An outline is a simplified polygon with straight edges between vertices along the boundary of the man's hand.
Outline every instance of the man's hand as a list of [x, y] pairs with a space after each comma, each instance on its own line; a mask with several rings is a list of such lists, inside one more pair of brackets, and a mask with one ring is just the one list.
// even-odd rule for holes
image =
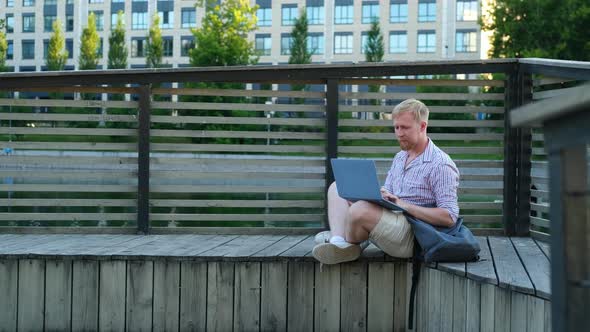
[[385, 187], [381, 187], [381, 194], [383, 199], [392, 202], [402, 208], [406, 209], [407, 207], [407, 203], [399, 198], [399, 197], [395, 195], [388, 191]]

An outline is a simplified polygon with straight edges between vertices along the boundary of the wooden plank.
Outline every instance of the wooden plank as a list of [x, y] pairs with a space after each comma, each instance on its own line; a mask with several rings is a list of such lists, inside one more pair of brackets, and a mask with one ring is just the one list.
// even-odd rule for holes
[[350, 262], [341, 265], [341, 322], [341, 329], [345, 331], [365, 331], [367, 327], [367, 262]]
[[288, 235], [271, 245], [253, 254], [252, 257], [262, 258], [263, 257], [277, 257], [286, 251], [292, 248], [298, 244], [302, 241], [309, 237], [308, 235]]
[[455, 293], [457, 291], [454, 287], [454, 278], [458, 277], [446, 272], [442, 272], [440, 275], [441, 288], [436, 290], [429, 290], [432, 292], [436, 292], [440, 294], [440, 304], [441, 308], [450, 308], [448, 314], [444, 315], [442, 313], [443, 309], [441, 311], [441, 331], [454, 331], [453, 326], [460, 331], [460, 326], [456, 319], [463, 318], [462, 324], [464, 321], [464, 313], [457, 312], [457, 310], [461, 310], [456, 302], [464, 301], [464, 299], [455, 299], [454, 297], [460, 295]]
[[0, 298], [3, 298], [0, 302], [0, 331], [17, 331], [17, 307], [18, 299], [18, 269], [19, 261], [10, 259], [0, 259]]
[[270, 105], [260, 104], [225, 103], [191, 102], [152, 102], [152, 108], [157, 109], [193, 110], [229, 110], [234, 111], [238, 110], [243, 111], [263, 111], [286, 112], [325, 112], [325, 106], [321, 105], [290, 105], [274, 104]]
[[549, 260], [551, 259], [550, 248], [550, 246], [548, 242], [538, 240], [534, 240], [535, 242], [543, 253], [547, 258]]
[[316, 118], [286, 118], [274, 117], [272, 118], [256, 117], [206, 116], [188, 116], [184, 115], [180, 116], [159, 116], [158, 115], [150, 117], [151, 123], [166, 123], [189, 124], [195, 123], [198, 124], [246, 124], [259, 125], [263, 124], [275, 126], [276, 125], [302, 126], [325, 127], [325, 120]]
[[441, 318], [441, 274], [443, 273], [434, 269], [426, 268], [430, 270], [429, 271], [429, 283], [428, 288], [429, 290], [427, 298], [428, 321], [427, 323], [428, 331], [440, 331], [442, 325]]
[[154, 270], [154, 262], [141, 260], [131, 260], [127, 262], [126, 317], [126, 330], [131, 331], [143, 331], [152, 329], [153, 292]]
[[504, 81], [500, 80], [470, 79], [393, 79], [371, 79], [373, 78], [365, 79], [357, 78], [355, 79], [347, 79], [339, 80], [340, 84], [363, 85], [373, 84], [378, 85], [424, 86], [487, 86], [504, 87]]
[[[504, 107], [484, 106], [429, 106], [430, 113], [469, 113], [473, 114], [478, 113], [501, 114], [505, 113]], [[362, 105], [362, 111], [367, 112], [374, 112], [391, 113], [392, 109], [392, 106], [380, 106]], [[339, 112], [359, 112], [359, 106], [353, 106], [339, 105]]]
[[254, 254], [259, 251], [264, 249], [280, 240], [284, 237], [280, 235], [242, 235], [240, 236], [208, 251], [201, 253], [200, 256], [205, 257], [232, 258], [241, 260]]
[[261, 280], [261, 294], [260, 331], [286, 331], [287, 327], [287, 284], [287, 277], [288, 263], [285, 261], [281, 262], [264, 262], [261, 267], [262, 271]]
[[466, 278], [466, 314], [465, 331], [472, 331], [480, 329], [481, 315], [481, 285], [477, 282]]
[[545, 299], [550, 300], [551, 290], [551, 282], [550, 273], [551, 269], [550, 262], [534, 241], [530, 238], [519, 238], [513, 237], [511, 240], [526, 270], [535, 290], [535, 295]]
[[83, 260], [74, 260], [72, 270], [73, 270], [72, 283], [72, 323], [71, 327], [73, 331], [88, 330], [98, 330], [99, 288], [99, 266], [97, 261]]
[[528, 294], [534, 294], [534, 288], [509, 238], [503, 237], [489, 237], [488, 239], [493, 257], [499, 284], [500, 287], [506, 288]]
[[[394, 296], [393, 331], [406, 331], [408, 319], [409, 303], [411, 284], [411, 279], [412, 275], [411, 263], [404, 262], [396, 263], [393, 264], [395, 269], [394, 274], [394, 285], [395, 283], [394, 292], [395, 292]], [[415, 320], [417, 311], [415, 306], [414, 313], [414, 328], [416, 325]]]
[[315, 296], [314, 307], [315, 311], [314, 318], [315, 316], [314, 331], [340, 331], [340, 304], [341, 300], [340, 296], [341, 272], [341, 264], [329, 265], [322, 265], [315, 263]]
[[45, 290], [45, 321], [44, 326], [45, 330], [54, 331], [66, 331], [70, 329], [71, 315], [72, 285], [72, 261], [68, 260], [53, 260], [46, 261]]
[[303, 262], [289, 261], [288, 266], [287, 318], [287, 329], [294, 331], [309, 331], [313, 330], [314, 323], [313, 319], [303, 319], [313, 317], [313, 304], [314, 298], [313, 294], [314, 288], [314, 263], [310, 262]]
[[428, 268], [423, 264], [421, 264], [421, 270], [419, 282], [417, 289], [416, 299], [414, 309], [416, 317], [415, 319], [416, 329], [418, 331], [428, 331], [428, 327], [427, 323], [430, 318], [428, 310], [428, 296], [430, 289], [429, 280], [432, 269]]
[[544, 331], [545, 329], [545, 318], [544, 320], [545, 312], [545, 300], [535, 297], [531, 296], [527, 296], [527, 311], [526, 315], [527, 327], [527, 331], [531, 332]]
[[[429, 120], [429, 127], [460, 127], [483, 128], [502, 128], [503, 120]], [[392, 125], [391, 120], [358, 120], [348, 119], [348, 120], [339, 120], [339, 126], [344, 127], [391, 127]]]
[[133, 152], [137, 150], [137, 143], [105, 143], [83, 142], [66, 143], [58, 142], [52, 142], [49, 144], [46, 142], [11, 142], [10, 145], [12, 149], [19, 150], [68, 150], [93, 151], [126, 151]]
[[102, 128], [65, 128], [35, 127], [0, 127], [0, 134], [15, 135], [65, 135], [69, 136], [73, 135], [88, 136], [137, 136], [137, 130], [135, 129]]
[[45, 261], [36, 259], [25, 259], [19, 260], [18, 271], [18, 302], [18, 318], [17, 326], [19, 330], [28, 331], [36, 331], [43, 330], [45, 308], [43, 299], [45, 291], [44, 283], [45, 269]]
[[[202, 131], [189, 130], [151, 129], [150, 132], [150, 136], [157, 137], [186, 137], [209, 138], [260, 138], [283, 139], [310, 140], [322, 140], [326, 139], [326, 134], [321, 132], [284, 132], [286, 131], [276, 132], [263, 130], [259, 131], [217, 130], [200, 130]], [[269, 147], [271, 146], [261, 144], [258, 146]], [[213, 144], [213, 146], [217, 145], [221, 145], [225, 146], [227, 144]]]
[[[467, 296], [467, 279], [463, 277], [456, 276], [452, 276], [451, 281], [452, 279], [452, 306], [453, 310], [452, 321], [452, 331], [467, 331], [466, 322], [467, 324], [467, 313], [468, 309], [467, 304], [469, 300]], [[441, 283], [441, 285], [443, 288], [443, 296], [445, 296], [445, 288], [447, 288], [447, 284]], [[445, 318], [442, 318], [443, 323], [444, 322]]]
[[[228, 214], [217, 214], [213, 213], [199, 214], [173, 214], [175, 213], [166, 214], [152, 213], [149, 220], [160, 221], [172, 220], [177, 221], [224, 221], [228, 222], [251, 221], [283, 222], [312, 222], [319, 223], [323, 221], [326, 215], [322, 214], [298, 214], [294, 213], [290, 214]], [[258, 188], [263, 190], [263, 188]]]
[[[51, 121], [70, 122], [137, 122], [137, 117], [133, 115], [99, 114], [79, 114], [57, 113], [0, 113], [0, 120], [14, 120], [47, 122]], [[10, 142], [14, 144], [18, 142]]]
[[165, 261], [154, 261], [153, 282], [153, 321], [152, 329], [156, 331], [179, 331], [179, 314], [180, 280], [180, 262], [167, 260]]
[[136, 200], [126, 199], [0, 199], [0, 205], [7, 207], [26, 206], [30, 207], [39, 206], [65, 207], [67, 206], [86, 207], [90, 206], [117, 207], [124, 207], [137, 205]]
[[67, 86], [63, 87], [45, 87], [41, 88], [33, 87], [23, 87], [13, 88], [15, 87], [5, 88], [9, 91], [30, 92], [51, 92], [70, 93], [74, 92], [97, 93], [109, 93], [132, 94], [137, 93], [137, 89], [132, 87], [102, 87], [80, 86]]
[[510, 331], [527, 331], [527, 299], [529, 296], [516, 292], [511, 292], [511, 300], [510, 323]]
[[[377, 154], [396, 153], [400, 151], [401, 149], [397, 147], [384, 146], [338, 146], [338, 153], [352, 153]], [[444, 147], [446, 153], [451, 154], [501, 154], [504, 148], [498, 147]]]
[[134, 109], [138, 107], [138, 103], [133, 101], [113, 101], [91, 100], [70, 100], [48, 99], [16, 99], [0, 98], [0, 106], [14, 106], [37, 107], [64, 107], [87, 108], [125, 108]]
[[496, 331], [510, 331], [511, 319], [511, 293], [508, 289], [499, 288], [494, 286], [495, 291], [494, 298], [494, 320], [495, 318], [494, 329]]
[[481, 315], [480, 318], [480, 328], [479, 328], [481, 332], [495, 332], [495, 304], [496, 286], [489, 284], [481, 284], [481, 300], [479, 310]]
[[261, 262], [237, 262], [235, 268], [235, 285], [234, 308], [234, 322], [233, 331], [256, 331], [260, 330], [261, 278]]
[[481, 282], [490, 283], [498, 286], [498, 281], [495, 270], [492, 257], [488, 243], [487, 238], [478, 236], [476, 238], [480, 245], [481, 250], [479, 254], [480, 258], [479, 262], [470, 262], [466, 264], [466, 268], [467, 272], [466, 274], [468, 278]]
[[[325, 206], [323, 200], [186, 200], [164, 199], [152, 199], [150, 202], [151, 206], [156, 207], [258, 207], [281, 208], [287, 208], [291, 207], [302, 208], [322, 208]], [[0, 199], [0, 205], [2, 202]]]
[[544, 332], [551, 332], [552, 330], [551, 309], [551, 302], [549, 301], [544, 301]]
[[398, 292], [403, 292], [404, 288], [399, 288], [399, 281], [395, 280], [396, 274], [396, 264], [392, 262], [370, 262], [368, 272], [367, 320], [367, 331], [392, 331], [394, 328], [394, 312], [399, 308], [394, 307], [395, 301], [395, 294]]
[[[167, 143], [152, 143], [151, 151], [163, 151], [186, 152], [240, 152], [245, 153], [249, 152], [270, 153], [284, 153], [288, 152], [293, 153], [297, 152], [302, 153], [320, 153], [325, 151], [325, 146], [319, 145], [271, 145], [249, 144], [189, 144]], [[227, 135], [225, 137], [235, 136], [233, 135]]]
[[339, 97], [349, 99], [387, 99], [402, 100], [410, 98], [415, 98], [421, 100], [504, 100], [504, 94], [500, 93], [415, 93], [417, 92], [409, 93], [401, 93], [361, 92], [339, 92]]
[[180, 319], [179, 323], [180, 331], [204, 331], [206, 328], [207, 290], [207, 263], [196, 262], [192, 261], [182, 261], [181, 266], [180, 297]]
[[218, 89], [203, 89], [181, 88], [152, 88], [152, 94], [184, 95], [199, 96], [226, 96], [235, 97], [239, 96], [244, 97], [283, 97], [306, 98], [325, 98], [325, 92], [297, 91], [262, 90], [256, 90]]
[[120, 331], [125, 329], [125, 321], [126, 271], [126, 262], [119, 260], [100, 261], [99, 313], [99, 331]]
[[[434, 141], [442, 140], [453, 141], [503, 141], [503, 134], [489, 133], [478, 133], [470, 134], [452, 133], [454, 134], [446, 133], [429, 133], [428, 136]], [[391, 132], [387, 133], [356, 132], [344, 132], [339, 134], [338, 139], [345, 140], [343, 139], [383, 140], [391, 140], [395, 139], [395, 134]]]
[[[320, 180], [324, 180], [325, 176], [324, 172], [319, 172], [315, 173], [309, 172], [296, 172], [278, 169], [274, 172], [262, 171], [251, 171], [243, 172], [235, 170], [223, 170], [223, 169], [218, 172], [188, 171], [154, 171], [150, 173], [154, 178], [161, 179], [225, 179], [243, 179], [247, 178], [258, 179], [281, 179]], [[266, 200], [266, 202], [272, 202], [272, 200]], [[263, 200], [256, 200], [263, 203]], [[248, 200], [242, 200], [243, 202]]]
[[207, 309], [206, 330], [211, 331], [228, 331], [232, 329], [234, 325], [233, 316], [234, 300], [233, 296], [234, 284], [234, 271], [235, 267], [233, 262], [209, 262], [207, 274]]
[[462, 262], [455, 262], [453, 263], [438, 263], [437, 265], [437, 269], [441, 271], [447, 272], [458, 276], [465, 277], [466, 275], [466, 263]]
[[314, 236], [308, 236], [307, 238], [301, 241], [289, 249], [285, 251], [278, 256], [283, 257], [287, 257], [291, 258], [300, 257], [304, 257], [309, 254], [315, 245]]

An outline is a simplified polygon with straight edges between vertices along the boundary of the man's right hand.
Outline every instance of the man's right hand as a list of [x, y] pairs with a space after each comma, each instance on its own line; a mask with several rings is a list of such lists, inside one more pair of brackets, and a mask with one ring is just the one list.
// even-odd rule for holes
[[396, 202], [394, 201], [398, 198], [397, 197], [387, 190], [385, 187], [381, 187], [380, 191], [383, 199], [388, 200], [386, 201]]

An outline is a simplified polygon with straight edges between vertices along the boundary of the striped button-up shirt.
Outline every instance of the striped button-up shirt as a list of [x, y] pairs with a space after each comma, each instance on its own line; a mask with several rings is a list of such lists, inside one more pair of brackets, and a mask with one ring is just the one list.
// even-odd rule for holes
[[428, 145], [423, 153], [415, 158], [412, 162], [405, 166], [408, 156], [407, 151], [401, 151], [395, 155], [390, 169], [387, 176], [384, 187], [393, 194], [405, 201], [415, 205], [427, 207], [439, 207], [447, 210], [454, 221], [458, 219], [459, 211], [457, 196], [457, 190], [459, 182], [459, 172], [455, 164], [449, 156], [439, 148], [429, 139]]

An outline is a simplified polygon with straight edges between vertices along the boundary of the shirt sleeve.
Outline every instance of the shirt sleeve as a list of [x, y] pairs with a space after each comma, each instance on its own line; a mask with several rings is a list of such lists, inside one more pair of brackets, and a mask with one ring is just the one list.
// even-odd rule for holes
[[440, 166], [435, 168], [431, 174], [430, 182], [431, 182], [436, 203], [436, 206], [447, 210], [453, 221], [456, 221], [459, 215], [458, 199], [457, 194], [457, 190], [459, 183], [459, 171], [454, 165], [448, 164], [441, 164]]

